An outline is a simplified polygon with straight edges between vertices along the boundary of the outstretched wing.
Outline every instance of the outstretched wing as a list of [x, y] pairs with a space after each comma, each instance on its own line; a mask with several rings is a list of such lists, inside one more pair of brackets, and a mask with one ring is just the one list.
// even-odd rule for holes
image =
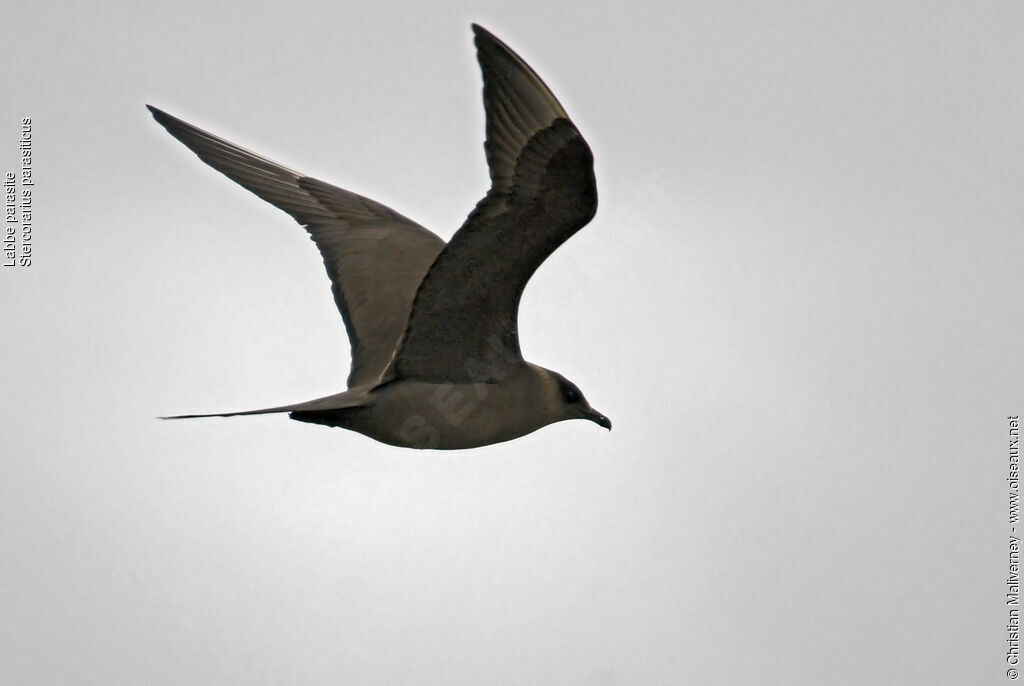
[[345, 322], [352, 350], [352, 362], [348, 385], [354, 387], [378, 380], [386, 368], [407, 325], [410, 310], [418, 286], [445, 244], [440, 238], [418, 224], [377, 202], [294, 171], [193, 126], [154, 107], [147, 106], [157, 121], [205, 162], [245, 188], [291, 215], [309, 232], [324, 261], [337, 305]]
[[485, 149], [493, 185], [434, 263], [417, 292], [406, 333], [392, 366], [399, 377], [453, 381], [479, 381], [498, 376], [522, 360], [517, 333], [517, 312], [521, 294], [532, 274], [555, 249], [591, 220], [596, 211], [597, 197], [591, 150], [560, 104], [536, 73], [515, 53], [486, 30], [474, 24], [476, 47], [483, 76], [486, 119]]

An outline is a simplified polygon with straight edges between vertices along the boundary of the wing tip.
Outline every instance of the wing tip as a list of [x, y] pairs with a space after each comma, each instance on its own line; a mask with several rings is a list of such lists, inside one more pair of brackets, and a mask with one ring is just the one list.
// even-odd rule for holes
[[178, 118], [150, 104], [146, 104], [146, 107], [153, 117], [155, 121], [176, 137], [175, 130], [195, 128]]
[[[548, 114], [553, 118], [570, 119], [564, 108], [549, 87], [537, 73], [519, 54], [491, 32], [478, 24], [473, 23], [477, 56], [483, 75], [486, 105], [488, 88], [518, 92], [518, 99], [525, 101], [519, 104], [531, 111], [535, 120], [538, 116], [543, 120]], [[551, 122], [538, 121], [534, 123], [545, 125]]]
[[150, 113], [158, 123], [166, 126], [166, 122], [171, 121], [175, 118], [160, 109], [147, 103], [145, 106]]
[[490, 48], [495, 48], [502, 51], [515, 54], [504, 42], [487, 29], [476, 23], [471, 24], [474, 35], [475, 42], [478, 52]]
[[492, 50], [496, 50], [508, 54], [512, 59], [521, 61], [517, 54], [506, 44], [499, 38], [487, 29], [476, 23], [471, 24], [474, 35], [474, 42], [477, 48], [478, 53], [483, 51]]

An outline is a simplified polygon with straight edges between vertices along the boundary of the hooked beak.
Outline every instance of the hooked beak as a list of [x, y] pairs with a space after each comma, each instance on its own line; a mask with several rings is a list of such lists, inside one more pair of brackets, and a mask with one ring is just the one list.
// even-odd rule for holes
[[610, 431], [612, 427], [611, 421], [605, 416], [592, 408], [587, 408], [584, 413], [583, 418], [589, 420]]

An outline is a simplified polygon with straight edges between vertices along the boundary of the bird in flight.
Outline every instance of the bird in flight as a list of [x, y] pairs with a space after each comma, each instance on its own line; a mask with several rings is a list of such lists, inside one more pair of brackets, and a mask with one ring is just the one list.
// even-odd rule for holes
[[309, 232], [323, 259], [351, 344], [351, 367], [345, 392], [297, 404], [240, 412], [175, 416], [167, 419], [285, 413], [295, 420], [348, 429], [392, 445], [411, 448], [464, 449], [511, 440], [565, 419], [586, 419], [610, 430], [610, 420], [590, 406], [577, 386], [558, 373], [523, 360], [516, 322], [520, 297], [531, 275], [554, 250], [589, 222], [596, 212], [597, 198], [591, 150], [554, 95], [525, 61], [491, 33], [474, 23], [475, 44], [482, 72], [486, 128], [485, 150], [491, 181], [490, 189], [447, 244], [434, 233], [378, 202], [301, 174], [193, 126], [154, 107], [147, 106], [158, 123], [213, 168], [290, 215]]

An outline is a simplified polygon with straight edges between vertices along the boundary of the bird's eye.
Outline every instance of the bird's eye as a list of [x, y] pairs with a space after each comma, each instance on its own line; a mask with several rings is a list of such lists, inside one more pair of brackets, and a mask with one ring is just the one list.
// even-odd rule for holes
[[583, 395], [577, 386], [560, 375], [555, 374], [555, 377], [562, 393], [563, 399], [566, 404], [574, 404], [584, 401]]

